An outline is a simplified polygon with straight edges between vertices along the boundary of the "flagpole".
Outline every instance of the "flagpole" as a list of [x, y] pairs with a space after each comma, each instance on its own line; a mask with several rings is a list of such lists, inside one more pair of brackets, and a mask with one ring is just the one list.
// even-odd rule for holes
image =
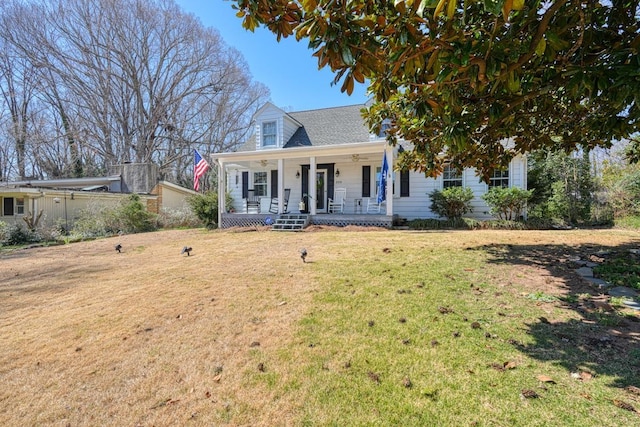
[[393, 209], [393, 167], [393, 152], [391, 148], [388, 143], [385, 146], [384, 154], [387, 161], [387, 176], [388, 174], [386, 185], [386, 215], [392, 215]]

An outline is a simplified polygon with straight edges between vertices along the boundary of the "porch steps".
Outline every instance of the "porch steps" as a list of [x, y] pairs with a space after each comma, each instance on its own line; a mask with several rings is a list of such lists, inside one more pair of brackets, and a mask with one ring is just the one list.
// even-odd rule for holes
[[301, 231], [309, 225], [309, 215], [299, 214], [283, 214], [278, 217], [273, 225], [272, 230], [275, 231]]

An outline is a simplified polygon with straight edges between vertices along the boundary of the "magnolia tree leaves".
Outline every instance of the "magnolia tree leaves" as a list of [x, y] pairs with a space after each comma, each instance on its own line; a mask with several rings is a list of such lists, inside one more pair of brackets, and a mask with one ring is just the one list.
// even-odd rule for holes
[[640, 12], [637, 0], [627, 2], [490, 0], [439, 0], [405, 1], [342, 0], [272, 1], [236, 0], [237, 15], [249, 31], [263, 25], [281, 38], [291, 36], [307, 40], [320, 68], [327, 66], [335, 73], [334, 84], [340, 84], [343, 92], [351, 93], [356, 83], [367, 82], [374, 102], [364, 114], [375, 133], [385, 120], [393, 124], [388, 132], [388, 141], [410, 140], [415, 146], [401, 155], [399, 166], [437, 175], [446, 159], [458, 167], [476, 167], [486, 180], [495, 169], [505, 166], [514, 155], [543, 147], [568, 150], [609, 145], [612, 139], [626, 138], [638, 131], [638, 81], [640, 66]]

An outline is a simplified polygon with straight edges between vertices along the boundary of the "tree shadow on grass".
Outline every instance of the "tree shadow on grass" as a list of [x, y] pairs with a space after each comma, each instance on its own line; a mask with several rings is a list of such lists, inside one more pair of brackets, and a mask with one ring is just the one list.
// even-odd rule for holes
[[640, 386], [640, 312], [611, 306], [605, 290], [579, 276], [576, 271], [584, 261], [599, 263], [614, 255], [631, 254], [630, 249], [637, 249], [640, 243], [609, 246], [596, 244], [564, 245], [485, 245], [469, 249], [485, 251], [490, 257], [489, 263], [531, 267], [534, 274], [545, 275], [549, 284], [547, 288], [551, 293], [554, 286], [558, 297], [553, 303], [565, 310], [573, 312], [561, 319], [549, 319], [542, 317], [524, 325], [534, 342], [530, 344], [513, 343], [515, 347], [524, 353], [538, 360], [553, 362], [576, 374], [583, 372], [594, 375], [606, 375], [614, 379], [611, 385], [615, 387]]

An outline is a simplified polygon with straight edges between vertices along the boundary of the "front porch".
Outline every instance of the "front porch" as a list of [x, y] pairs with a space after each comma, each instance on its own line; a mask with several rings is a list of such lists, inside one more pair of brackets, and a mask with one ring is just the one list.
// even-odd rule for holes
[[[349, 226], [362, 226], [391, 228], [393, 223], [393, 219], [391, 215], [377, 214], [316, 214], [314, 215], [308, 215], [309, 221], [309, 225], [322, 225], [342, 227]], [[236, 213], [221, 213], [221, 219], [220, 228], [241, 227], [253, 227], [273, 225], [280, 216], [279, 214], [263, 213], [258, 214]]]

